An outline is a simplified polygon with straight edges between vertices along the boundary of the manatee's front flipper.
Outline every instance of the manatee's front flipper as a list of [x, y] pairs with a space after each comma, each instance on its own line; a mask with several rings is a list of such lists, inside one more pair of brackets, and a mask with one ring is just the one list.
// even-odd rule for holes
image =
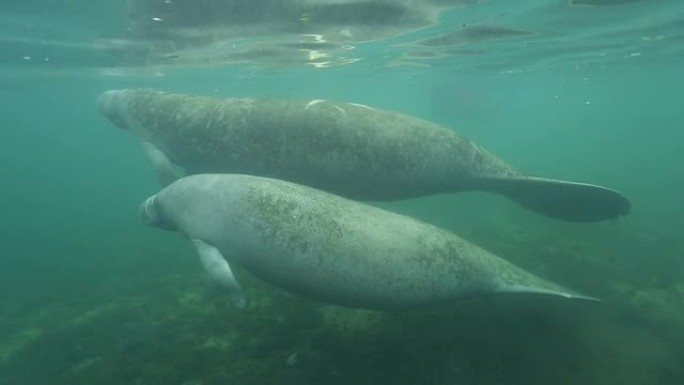
[[623, 195], [616, 191], [605, 187], [595, 185], [532, 177], [512, 177], [510, 178], [495, 178], [487, 179], [484, 183], [486, 190], [499, 193], [527, 208], [547, 216], [571, 222], [589, 222], [613, 219], [628, 214], [630, 210], [630, 203]]
[[227, 290], [230, 298], [231, 303], [240, 308], [244, 307], [246, 302], [242, 290], [234, 277], [230, 267], [228, 263], [219, 250], [215, 247], [199, 239], [193, 239], [192, 241], [199, 255], [202, 264], [212, 280]]
[[168, 157], [157, 147], [151, 143], [143, 140], [142, 145], [144, 152], [148, 159], [152, 164], [155, 174], [159, 182], [165, 187], [183, 176], [176, 170], [176, 169]]

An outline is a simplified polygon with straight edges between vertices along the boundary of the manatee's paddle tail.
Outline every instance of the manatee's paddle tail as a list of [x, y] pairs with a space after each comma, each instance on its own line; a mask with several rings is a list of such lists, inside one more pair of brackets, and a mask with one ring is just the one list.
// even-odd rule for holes
[[590, 222], [614, 219], [628, 214], [631, 206], [629, 200], [620, 193], [616, 191], [602, 186], [580, 183], [534, 177], [520, 177], [500, 178], [485, 179], [483, 186], [489, 191], [501, 194], [523, 206], [544, 215], [558, 219], [573, 222]]
[[574, 300], [592, 301], [596, 302], [601, 300], [593, 297], [584, 295], [568, 289], [554, 282], [542, 278], [519, 267], [513, 265], [508, 262], [501, 260], [498, 267], [494, 268], [499, 272], [494, 277], [494, 286], [493, 293], [504, 294], [520, 294], [537, 295], [557, 297]]
[[554, 296], [568, 299], [589, 301], [596, 302], [600, 302], [600, 299], [584, 295], [562, 288], [543, 288], [531, 286], [512, 286], [501, 290], [500, 293], [524, 294], [541, 295]]

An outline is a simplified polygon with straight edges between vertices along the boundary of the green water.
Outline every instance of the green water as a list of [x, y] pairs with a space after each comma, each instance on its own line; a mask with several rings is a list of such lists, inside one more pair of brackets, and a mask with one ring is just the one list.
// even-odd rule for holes
[[[330, 53], [360, 61], [317, 68], [307, 59], [226, 62], [211, 52], [182, 52], [177, 62], [160, 64], [147, 50], [113, 54], [102, 46], [119, 37], [140, 43], [144, 38], [125, 34], [132, 17], [120, 3], [75, 1], [1, 2], [0, 37], [0, 167], [3, 176], [0, 213], [0, 385], [87, 384], [382, 384], [681, 384], [684, 380], [684, 207], [681, 203], [683, 134], [682, 7], [677, 1], [605, 2], [603, 6], [568, 6], [567, 1], [521, 2], [518, 8], [494, 1], [444, 10], [439, 24], [428, 28], [373, 35], [375, 42], [342, 41], [355, 48]], [[218, 95], [258, 95], [334, 99], [382, 107], [426, 118], [457, 130], [512, 164], [533, 174], [605, 185], [623, 192], [632, 202], [632, 213], [611, 223], [569, 224], [532, 214], [502, 198], [481, 193], [456, 194], [379, 204], [447, 229], [539, 275], [602, 300], [598, 305], [527, 297], [486, 298], [461, 301], [445, 307], [394, 312], [361, 311], [325, 305], [289, 295], [239, 269], [236, 273], [251, 302], [245, 310], [232, 309], [207, 281], [191, 245], [179, 235], [142, 226], [136, 213], [140, 202], [160, 189], [136, 139], [99, 115], [94, 100], [106, 89], [153, 87], [171, 91]], [[438, 57], [419, 57], [400, 44], [441, 36], [466, 22], [535, 32], [534, 37], [518, 36], [484, 41], [472, 39], [439, 49]], [[319, 14], [311, 11], [301, 18], [306, 22]], [[260, 41], [256, 34], [238, 41]]]

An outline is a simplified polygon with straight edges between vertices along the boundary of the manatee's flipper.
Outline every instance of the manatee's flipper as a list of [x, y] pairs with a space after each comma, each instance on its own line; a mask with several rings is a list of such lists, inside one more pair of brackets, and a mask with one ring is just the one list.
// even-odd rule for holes
[[487, 191], [495, 192], [503, 195], [523, 206], [544, 215], [562, 220], [573, 222], [589, 222], [613, 219], [629, 213], [631, 204], [623, 195], [616, 191], [602, 186], [541, 178], [533, 177], [497, 177], [484, 180], [483, 185]]
[[175, 167], [166, 154], [157, 147], [151, 143], [143, 140], [142, 145], [145, 154], [152, 164], [156, 176], [159, 182], [165, 187], [182, 177], [182, 176]]
[[208, 274], [213, 281], [227, 290], [230, 298], [231, 303], [240, 308], [245, 307], [245, 298], [241, 288], [235, 278], [228, 263], [219, 250], [213, 246], [199, 239], [193, 239], [192, 241], [199, 255], [202, 264]]

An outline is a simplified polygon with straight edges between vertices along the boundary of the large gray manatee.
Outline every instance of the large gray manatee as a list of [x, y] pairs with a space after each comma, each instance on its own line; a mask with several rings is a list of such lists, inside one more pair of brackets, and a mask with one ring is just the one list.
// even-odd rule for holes
[[570, 298], [591, 299], [571, 292], [555, 284], [537, 277], [447, 231], [414, 219], [308, 187], [280, 180], [248, 175], [228, 174], [200, 174], [181, 178], [144, 202], [140, 209], [142, 221], [152, 226], [181, 232], [195, 244], [202, 263], [211, 277], [227, 289], [237, 306], [245, 303], [244, 297], [229, 264], [237, 263], [260, 278], [293, 293], [325, 302], [349, 307], [379, 309], [402, 308], [444, 302], [470, 296], [497, 293], [536, 293]]
[[532, 210], [562, 220], [584, 222], [611, 219], [628, 213], [631, 203], [617, 191], [599, 186], [526, 176], [454, 131], [415, 117], [356, 104], [316, 100], [253, 98], [219, 98], [168, 93], [144, 89], [109, 90], [100, 96], [98, 102], [101, 112], [117, 125], [131, 130], [138, 136], [162, 184], [167, 185], [181, 176], [178, 166], [184, 169], [184, 174], [211, 173], [240, 173], [271, 177], [303, 184], [357, 200], [395, 200], [431, 194], [479, 190], [499, 193]]

